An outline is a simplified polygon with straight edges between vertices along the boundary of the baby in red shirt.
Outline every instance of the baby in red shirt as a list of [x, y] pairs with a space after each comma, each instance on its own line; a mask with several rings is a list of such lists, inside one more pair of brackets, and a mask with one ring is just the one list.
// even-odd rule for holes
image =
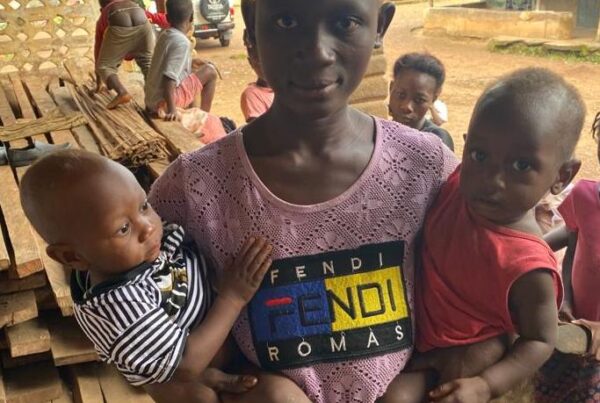
[[[444, 402], [485, 402], [502, 395], [524, 379], [533, 375], [551, 355], [558, 335], [558, 311], [562, 298], [562, 286], [554, 255], [543, 239], [535, 218], [534, 207], [547, 192], [558, 194], [569, 184], [579, 169], [581, 163], [572, 156], [581, 132], [586, 109], [577, 90], [557, 75], [545, 69], [530, 68], [516, 71], [488, 87], [476, 104], [467, 134], [462, 163], [444, 185], [426, 218], [420, 257], [422, 266], [416, 286], [415, 317], [417, 331], [416, 354], [411, 368], [425, 370], [438, 376], [429, 378], [429, 387], [437, 386], [427, 395], [429, 400]], [[402, 375], [415, 391], [414, 397], [405, 393], [406, 401], [421, 402], [425, 396], [424, 372]], [[501, 340], [507, 334], [516, 334], [516, 340], [506, 351]], [[422, 385], [418, 392], [414, 385]]]

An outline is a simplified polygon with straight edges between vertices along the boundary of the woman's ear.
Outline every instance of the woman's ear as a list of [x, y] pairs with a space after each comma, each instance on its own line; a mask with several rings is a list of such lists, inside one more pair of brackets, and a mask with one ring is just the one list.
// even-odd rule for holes
[[58, 262], [64, 265], [72, 268], [78, 270], [87, 270], [89, 267], [89, 263], [73, 250], [71, 246], [67, 244], [51, 244], [46, 247], [46, 252], [49, 257]]
[[550, 190], [552, 194], [556, 195], [562, 192], [571, 182], [577, 174], [581, 166], [581, 161], [577, 159], [571, 159], [563, 164], [560, 168], [557, 179], [553, 184]]
[[380, 7], [379, 14], [377, 32], [374, 48], [379, 49], [383, 44], [383, 38], [389, 27], [392, 21], [395, 14], [395, 5], [392, 3], [385, 3]]

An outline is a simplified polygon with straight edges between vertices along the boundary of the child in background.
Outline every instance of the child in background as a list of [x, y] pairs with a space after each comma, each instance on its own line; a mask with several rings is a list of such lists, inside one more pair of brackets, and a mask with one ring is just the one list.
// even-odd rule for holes
[[410, 53], [402, 56], [394, 63], [394, 78], [390, 85], [389, 112], [393, 120], [418, 130], [435, 134], [452, 150], [454, 150], [454, 143], [449, 133], [426, 118], [426, 115], [430, 110], [439, 96], [445, 79], [445, 68], [439, 59], [427, 53]]
[[[229, 269], [227, 281], [222, 283], [214, 300], [205, 260], [192, 245], [183, 242], [185, 234], [181, 226], [163, 223], [146, 200], [146, 195], [131, 172], [119, 164], [98, 155], [78, 150], [68, 150], [53, 153], [41, 159], [29, 168], [21, 181], [21, 198], [24, 210], [31, 223], [48, 244], [47, 253], [53, 259], [74, 269], [71, 285], [75, 316], [83, 331], [94, 344], [101, 360], [116, 366], [126, 379], [135, 386], [143, 385], [154, 398], [163, 402], [174, 401], [208, 403], [219, 401], [215, 391], [202, 383], [210, 384], [209, 379], [216, 369], [205, 371], [223, 345], [239, 313], [254, 294], [271, 262], [270, 258], [271, 248], [263, 238], [248, 237]], [[251, 376], [241, 378], [239, 387], [244, 391], [254, 386], [256, 379]]]
[[[247, 51], [248, 61], [257, 76], [256, 82], [249, 84], [243, 92], [241, 96], [241, 108], [247, 123], [249, 123], [263, 114], [270, 108], [273, 102], [274, 95], [273, 91], [269, 86], [264, 77], [258, 56], [256, 45], [251, 43], [247, 38], [247, 31], [244, 31], [244, 43]], [[244, 0], [242, 3], [242, 10], [244, 10], [244, 3], [251, 0]]]
[[101, 13], [96, 25], [94, 52], [97, 85], [95, 91], [101, 91], [102, 83], [106, 83], [107, 87], [117, 92], [117, 96], [107, 105], [107, 109], [112, 109], [131, 100], [131, 96], [120, 81], [118, 75], [118, 69], [123, 60], [130, 60], [135, 59], [146, 79], [150, 66], [155, 43], [154, 34], [151, 23], [157, 24], [162, 28], [169, 28], [164, 14], [154, 14], [145, 10], [136, 2], [125, 0], [100, 0]]
[[[570, 351], [561, 345], [557, 346], [557, 352], [542, 369], [536, 379], [536, 402], [545, 403], [579, 403], [596, 402], [600, 393], [600, 307], [598, 291], [600, 287], [600, 240], [598, 231], [600, 227], [600, 182], [591, 180], [580, 180], [560, 206], [559, 211], [566, 224], [547, 234], [545, 238], [553, 249], [557, 250], [566, 246], [567, 250], [563, 264], [563, 279], [565, 286], [565, 300], [560, 312], [562, 320], [578, 325], [577, 331], [572, 333], [570, 344], [575, 348]], [[597, 113], [593, 129], [593, 134], [597, 141], [600, 134], [600, 113]], [[578, 350], [579, 355], [564, 354]], [[600, 143], [597, 155], [600, 161]]]
[[[534, 208], [547, 191], [557, 195], [567, 186], [579, 169], [581, 163], [572, 156], [583, 126], [585, 107], [577, 90], [556, 74], [544, 69], [531, 68], [516, 71], [490, 86], [477, 101], [469, 127], [461, 166], [451, 175], [428, 213], [425, 223], [421, 256], [422, 268], [416, 287], [417, 354], [413, 366], [434, 369], [438, 375], [437, 386], [427, 397], [434, 401], [486, 402], [502, 395], [535, 373], [551, 355], [557, 338], [557, 309], [562, 299], [562, 287], [554, 255], [543, 239], [535, 218]], [[519, 336], [506, 353], [487, 356], [475, 353], [480, 343], [515, 332]], [[423, 395], [413, 397], [412, 402], [422, 402]]]
[[165, 30], [159, 35], [145, 87], [145, 102], [147, 110], [154, 115], [163, 115], [165, 120], [177, 120], [177, 108], [199, 107], [206, 112], [210, 112], [216, 88], [217, 71], [210, 63], [199, 63], [193, 71], [192, 67], [191, 44], [186, 34], [192, 29], [193, 13], [193, 7], [190, 0], [172, 0], [167, 2], [167, 18], [171, 28]]

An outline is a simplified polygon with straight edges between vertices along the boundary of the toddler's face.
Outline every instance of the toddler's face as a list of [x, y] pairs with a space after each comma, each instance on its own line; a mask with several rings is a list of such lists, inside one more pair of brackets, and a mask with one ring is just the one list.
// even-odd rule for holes
[[437, 98], [437, 82], [433, 76], [411, 69], [402, 69], [390, 86], [390, 90], [389, 111], [394, 121], [399, 122], [410, 127], [417, 129], [421, 129], [426, 114]]
[[146, 200], [146, 195], [132, 174], [121, 172], [111, 172], [100, 177], [93, 186], [89, 186], [90, 193], [81, 197], [85, 204], [74, 213], [73, 220], [77, 221], [73, 227], [77, 233], [72, 247], [88, 265], [86, 269], [108, 275], [112, 275], [124, 272], [144, 262], [151, 262], [159, 256], [162, 234], [161, 220]]
[[[463, 155], [461, 171], [461, 191], [472, 211], [486, 219], [500, 225], [507, 225], [517, 221], [533, 208], [559, 178], [559, 170], [562, 163], [559, 157], [560, 153], [556, 141], [557, 136], [545, 134], [544, 130], [551, 130], [548, 124], [541, 122], [532, 122], [522, 116], [507, 114], [498, 109], [498, 114], [492, 121], [485, 116], [474, 116], [469, 129]], [[507, 117], [503, 121], [500, 116]]]

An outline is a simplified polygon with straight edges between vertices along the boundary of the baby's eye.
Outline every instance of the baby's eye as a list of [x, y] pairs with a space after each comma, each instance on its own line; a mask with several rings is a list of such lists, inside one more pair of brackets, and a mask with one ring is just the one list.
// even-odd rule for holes
[[514, 169], [518, 172], [526, 172], [530, 170], [531, 169], [531, 165], [528, 161], [524, 160], [516, 160], [513, 164], [513, 169]]
[[122, 236], [127, 235], [130, 231], [130, 225], [128, 222], [118, 229], [120, 230], [117, 231], [117, 235]]
[[298, 26], [298, 23], [295, 18], [292, 17], [288, 15], [286, 15], [279, 17], [276, 21], [277, 25], [281, 28], [286, 29], [290, 29], [294, 28]]
[[478, 150], [474, 150], [470, 152], [470, 155], [471, 159], [477, 162], [482, 162], [485, 160], [486, 156], [484, 152]]
[[145, 200], [141, 207], [141, 211], [143, 212], [148, 210], [150, 207], [149, 201]]
[[351, 32], [355, 30], [359, 26], [359, 22], [356, 18], [352, 17], [345, 17], [340, 19], [337, 23], [338, 28], [339, 28], [343, 31], [347, 32]]

